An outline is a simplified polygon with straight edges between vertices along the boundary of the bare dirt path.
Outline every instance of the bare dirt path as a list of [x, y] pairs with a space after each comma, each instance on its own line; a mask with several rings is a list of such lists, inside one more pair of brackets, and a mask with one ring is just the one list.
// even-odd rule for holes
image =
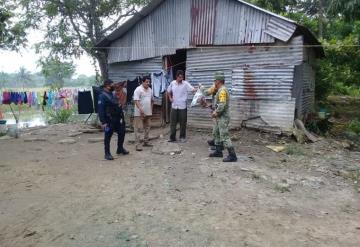
[[[141, 152], [135, 152], [133, 145], [128, 144], [131, 155], [119, 156], [113, 163], [103, 160], [103, 143], [88, 143], [89, 138], [102, 137], [102, 133], [84, 134], [72, 138], [77, 142], [73, 144], [58, 144], [59, 140], [68, 138], [69, 133], [81, 130], [81, 126], [71, 125], [59, 125], [30, 131], [15, 140], [0, 140], [0, 247], [49, 246], [142, 246], [217, 246], [360, 246], [360, 192], [355, 182], [360, 170], [360, 153], [347, 151], [334, 141], [326, 140], [316, 144], [301, 145], [304, 155], [276, 153], [265, 147], [285, 142], [274, 137], [256, 132], [242, 130], [235, 144], [240, 160], [233, 164], [224, 164], [220, 160], [207, 158], [208, 148], [205, 144], [209, 134], [204, 132], [190, 131], [187, 144], [178, 144], [183, 151], [179, 154], [154, 154], [150, 147]], [[152, 142], [163, 151], [170, 146], [161, 138]], [[153, 134], [159, 134], [165, 130], [154, 130]]]

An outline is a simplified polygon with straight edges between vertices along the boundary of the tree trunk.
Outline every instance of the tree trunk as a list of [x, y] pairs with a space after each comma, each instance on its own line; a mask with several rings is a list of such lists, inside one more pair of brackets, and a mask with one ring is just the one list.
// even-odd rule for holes
[[323, 0], [319, 0], [319, 38], [322, 39], [323, 39], [323, 35], [324, 23], [324, 7]]
[[108, 73], [108, 69], [107, 54], [108, 53], [100, 51], [96, 53], [95, 56], [99, 64], [101, 75], [103, 80], [109, 79]]

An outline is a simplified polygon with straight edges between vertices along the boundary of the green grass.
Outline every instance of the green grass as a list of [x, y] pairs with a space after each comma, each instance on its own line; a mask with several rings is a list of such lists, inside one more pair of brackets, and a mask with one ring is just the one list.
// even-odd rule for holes
[[348, 130], [357, 134], [360, 134], [360, 121], [358, 119], [355, 119], [351, 120], [349, 124], [347, 126], [347, 130]]
[[302, 148], [297, 146], [293, 144], [291, 144], [287, 146], [285, 150], [285, 153], [289, 155], [294, 155], [298, 156], [305, 155], [305, 154]]

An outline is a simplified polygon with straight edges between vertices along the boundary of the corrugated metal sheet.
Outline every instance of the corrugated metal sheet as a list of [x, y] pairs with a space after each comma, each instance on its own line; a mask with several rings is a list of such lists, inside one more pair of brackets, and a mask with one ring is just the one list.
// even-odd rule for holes
[[231, 104], [231, 125], [234, 127], [240, 127], [244, 120], [249, 127], [259, 125], [259, 119], [261, 119], [261, 126], [257, 126], [260, 128], [265, 126], [272, 127], [276, 127], [284, 131], [288, 131], [292, 128], [294, 119], [295, 103], [294, 99], [278, 101], [266, 100], [243, 100], [236, 97], [232, 97]]
[[294, 79], [292, 91], [292, 97], [296, 99], [296, 104], [295, 109], [296, 107], [296, 113], [295, 117], [299, 119], [303, 119], [302, 99], [303, 81], [304, 72], [303, 65], [295, 66]]
[[245, 4], [239, 4], [239, 2], [231, 0], [222, 0], [218, 2], [217, 12], [215, 34], [215, 45], [230, 45], [239, 44], [262, 43], [271, 43], [276, 42], [274, 38], [264, 32], [267, 23], [270, 19], [269, 15], [264, 13]]
[[[240, 127], [244, 120], [252, 119], [246, 122], [248, 126], [266, 126], [270, 128], [274, 127], [287, 131], [292, 127], [294, 118], [295, 108], [295, 99], [292, 98], [292, 84], [294, 77], [294, 66], [302, 64], [303, 58], [302, 37], [296, 37], [288, 44], [280, 42], [268, 47], [239, 47], [203, 48], [192, 49], [187, 52], [187, 78], [194, 86], [198, 83], [208, 86], [212, 85], [214, 72], [222, 69], [225, 73], [225, 84], [230, 89], [231, 95], [231, 118], [230, 127], [235, 128]], [[190, 125], [201, 127], [212, 127], [212, 122], [208, 112], [201, 108], [191, 108], [188, 113]]]
[[162, 70], [162, 58], [160, 57], [156, 57], [158, 58], [146, 59], [146, 60], [126, 62], [111, 64], [109, 66], [109, 78], [115, 81], [119, 81], [130, 80], [134, 79], [138, 76], [149, 74], [154, 72], [158, 72]]
[[215, 30], [216, 8], [218, 0], [191, 0], [191, 24], [190, 45], [208, 45], [213, 44], [214, 34]]
[[314, 110], [315, 94], [315, 72], [311, 66], [309, 64], [305, 63], [303, 67], [303, 78], [302, 99], [302, 114], [304, 118], [306, 115]]
[[291, 38], [295, 31], [297, 27], [295, 24], [286, 21], [275, 17], [271, 17], [266, 26], [266, 28], [265, 33], [266, 33], [282, 41], [286, 42]]
[[276, 38], [283, 41], [288, 41], [294, 33], [296, 28], [296, 24], [285, 19], [240, 1], [228, 0], [167, 0], [158, 5], [154, 5], [156, 8], [133, 26], [118, 40], [111, 43], [111, 47], [109, 53], [109, 63], [138, 60], [159, 56], [175, 54], [177, 49], [190, 48], [195, 46], [208, 45], [233, 45], [269, 43], [274, 43]]
[[303, 47], [302, 49], [303, 40], [301, 36], [293, 38], [290, 43], [284, 43], [279, 41], [274, 45], [270, 45], [266, 47], [247, 46], [225, 47], [207, 47], [188, 50], [187, 55], [187, 71], [216, 70], [220, 69], [225, 70], [231, 70], [234, 68], [243, 66], [260, 64], [265, 65], [271, 65], [275, 64], [280, 65], [298, 65], [302, 63], [303, 59]]
[[294, 66], [286, 66], [247, 66], [243, 68], [233, 70], [232, 79], [232, 95], [241, 99], [255, 99], [282, 100], [291, 98], [291, 93], [294, 76]]
[[190, 0], [184, 0], [180, 1], [174, 0], [167, 0], [158, 6], [156, 10], [151, 13], [140, 21], [122, 37], [112, 43], [109, 51], [108, 62], [112, 63], [145, 59], [159, 56], [175, 54], [177, 49], [185, 48], [189, 47], [190, 31]]

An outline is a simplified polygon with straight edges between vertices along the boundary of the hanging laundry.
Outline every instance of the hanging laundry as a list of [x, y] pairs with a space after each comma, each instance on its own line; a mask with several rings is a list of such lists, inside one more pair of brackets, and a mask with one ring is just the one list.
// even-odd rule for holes
[[81, 114], [89, 114], [94, 113], [94, 107], [93, 100], [91, 95], [91, 91], [84, 91], [78, 93], [78, 113]]
[[127, 103], [131, 103], [132, 102], [135, 89], [141, 84], [140, 81], [141, 81], [140, 78], [136, 78], [136, 79], [131, 81], [127, 81]]

